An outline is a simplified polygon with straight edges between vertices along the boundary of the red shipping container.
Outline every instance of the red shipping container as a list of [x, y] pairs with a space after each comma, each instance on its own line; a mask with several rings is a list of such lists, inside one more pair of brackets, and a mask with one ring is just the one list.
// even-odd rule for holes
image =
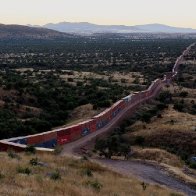
[[44, 141], [43, 142], [49, 141], [57, 138], [57, 132], [55, 131], [51, 131], [53, 132], [46, 132], [44, 135]]
[[78, 124], [71, 127], [71, 141], [73, 141], [79, 139], [81, 136], [81, 132], [82, 128], [80, 124]]
[[90, 121], [92, 120], [88, 120], [80, 123], [79, 124], [81, 127], [81, 133], [80, 134], [84, 136], [85, 136], [85, 135], [90, 133]]
[[44, 134], [39, 134], [35, 135], [32, 135], [28, 137], [27, 138], [27, 145], [35, 145], [36, 144], [43, 143], [44, 139]]
[[68, 128], [64, 128], [66, 129], [63, 129], [57, 132], [57, 144], [62, 145], [63, 145], [70, 142], [71, 140], [71, 136], [70, 129]]
[[91, 119], [90, 126], [90, 131], [92, 132], [96, 131], [96, 120], [94, 118], [92, 121]]

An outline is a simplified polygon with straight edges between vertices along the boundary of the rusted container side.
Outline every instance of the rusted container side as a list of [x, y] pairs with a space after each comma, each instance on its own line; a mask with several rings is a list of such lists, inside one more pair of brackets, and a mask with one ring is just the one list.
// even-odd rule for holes
[[56, 147], [57, 143], [57, 139], [56, 138], [54, 139], [48, 140], [46, 141], [35, 145], [35, 147], [47, 148], [51, 148], [51, 149]]
[[25, 147], [23, 147], [17, 144], [10, 142], [8, 142], [0, 141], [0, 151], [4, 151], [13, 150], [17, 152], [21, 152], [25, 150]]
[[78, 124], [71, 127], [71, 141], [77, 140], [77, 139], [81, 138], [81, 134], [80, 134], [82, 129], [81, 125]]
[[52, 140], [57, 139], [57, 132], [55, 131], [51, 131], [53, 132], [48, 132], [44, 134], [44, 138], [43, 142], [46, 142]]
[[27, 145], [35, 145], [43, 142], [44, 140], [44, 132], [43, 134], [33, 135], [32, 135], [28, 137], [27, 138]]
[[92, 120], [89, 120], [85, 121], [81, 123], [78, 124], [81, 126], [81, 136], [83, 137], [89, 134], [90, 132], [90, 121]]
[[66, 129], [63, 129], [57, 132], [57, 144], [59, 145], [63, 145], [70, 142], [71, 140], [71, 132], [69, 131], [72, 131], [68, 128], [64, 128]]
[[96, 130], [96, 120], [94, 119], [93, 118], [90, 122], [90, 132], [95, 132]]
[[18, 138], [20, 139], [11, 140], [9, 141], [17, 144], [19, 144], [27, 145], [27, 139], [25, 138]]
[[117, 102], [112, 106], [111, 115], [111, 117], [112, 119], [116, 117], [123, 108], [123, 104], [122, 106], [123, 100], [121, 100]]

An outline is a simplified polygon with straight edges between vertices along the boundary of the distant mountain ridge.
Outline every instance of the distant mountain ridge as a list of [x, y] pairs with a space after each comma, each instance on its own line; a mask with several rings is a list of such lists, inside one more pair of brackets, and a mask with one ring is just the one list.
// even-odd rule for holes
[[98, 25], [86, 22], [70, 23], [72, 22], [61, 22], [56, 24], [52, 23], [48, 23], [48, 24], [42, 26], [42, 27], [54, 30], [61, 32], [72, 33], [77, 33], [82, 34], [82, 33], [86, 34], [99, 33], [196, 33], [196, 29], [188, 28], [173, 27], [171, 26], [160, 24], [155, 24], [137, 25], [133, 26], [117, 25]]
[[98, 25], [84, 22], [82, 23], [69, 23], [65, 22], [67, 23], [63, 23], [53, 24], [52, 23], [42, 26], [34, 26], [30, 25], [26, 26], [20, 25], [8, 25], [0, 24], [0, 41], [7, 40], [59, 40], [73, 38], [80, 38], [79, 34], [85, 34], [89, 35], [94, 34], [110, 33], [114, 33], [114, 34], [118, 33], [122, 34], [123, 33], [142, 33], [146, 34], [151, 33], [195, 33], [196, 36], [196, 30], [189, 28], [182, 28], [172, 27], [165, 25], [156, 24], [142, 25], [131, 26], [115, 25]]
[[27, 39], [40, 40], [40, 39], [44, 40], [49, 39], [49, 40], [65, 38], [70, 38], [75, 36], [70, 34], [60, 32], [53, 30], [48, 29], [39, 27], [32, 27], [20, 25], [8, 25], [0, 24], [0, 40], [15, 39], [13, 40]]

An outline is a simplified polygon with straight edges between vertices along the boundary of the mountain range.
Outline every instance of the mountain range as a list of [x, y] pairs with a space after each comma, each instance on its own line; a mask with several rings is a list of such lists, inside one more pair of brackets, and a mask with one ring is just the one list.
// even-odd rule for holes
[[180, 28], [163, 25], [159, 24], [139, 25], [134, 26], [112, 25], [98, 25], [84, 22], [80, 23], [72, 23], [62, 22], [64, 23], [52, 24], [52, 23], [41, 26], [34, 26], [30, 25], [26, 26], [22, 25], [8, 25], [0, 24], [0, 41], [5, 40], [26, 40], [24, 39], [33, 40], [60, 40], [69, 38], [73, 38], [80, 37], [79, 34], [85, 35], [85, 34], [89, 35], [99, 33], [141, 33], [140, 35], [144, 34], [153, 33], [194, 33], [196, 36], [196, 29], [186, 28]]
[[38, 27], [41, 27], [54, 30], [61, 32], [71, 33], [82, 34], [102, 33], [196, 33], [196, 29], [188, 28], [173, 27], [171, 26], [160, 24], [155, 24], [137, 25], [133, 26], [117, 25], [99, 25], [86, 22], [70, 23], [72, 22], [60, 22], [60, 23], [53, 24], [55, 23], [49, 23]]

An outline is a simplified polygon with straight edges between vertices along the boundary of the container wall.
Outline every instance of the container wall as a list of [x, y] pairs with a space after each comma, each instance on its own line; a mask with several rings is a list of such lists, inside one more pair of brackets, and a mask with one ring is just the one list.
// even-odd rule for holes
[[57, 132], [55, 131], [53, 132], [49, 132], [45, 134], [44, 133], [44, 138], [43, 142], [48, 141], [55, 139], [57, 139]]
[[44, 141], [44, 134], [38, 134], [40, 135], [31, 136], [27, 138], [27, 145], [33, 145], [41, 143]]
[[14, 140], [10, 141], [18, 144], [28, 145], [27, 144], [27, 139], [26, 138], [23, 138]]
[[71, 141], [71, 134], [69, 129], [63, 129], [57, 132], [57, 144], [59, 145], [63, 145]]
[[55, 148], [55, 147], [57, 144], [57, 140], [55, 139], [51, 139], [53, 140], [49, 140], [39, 144], [36, 144], [35, 147], [49, 148]]

